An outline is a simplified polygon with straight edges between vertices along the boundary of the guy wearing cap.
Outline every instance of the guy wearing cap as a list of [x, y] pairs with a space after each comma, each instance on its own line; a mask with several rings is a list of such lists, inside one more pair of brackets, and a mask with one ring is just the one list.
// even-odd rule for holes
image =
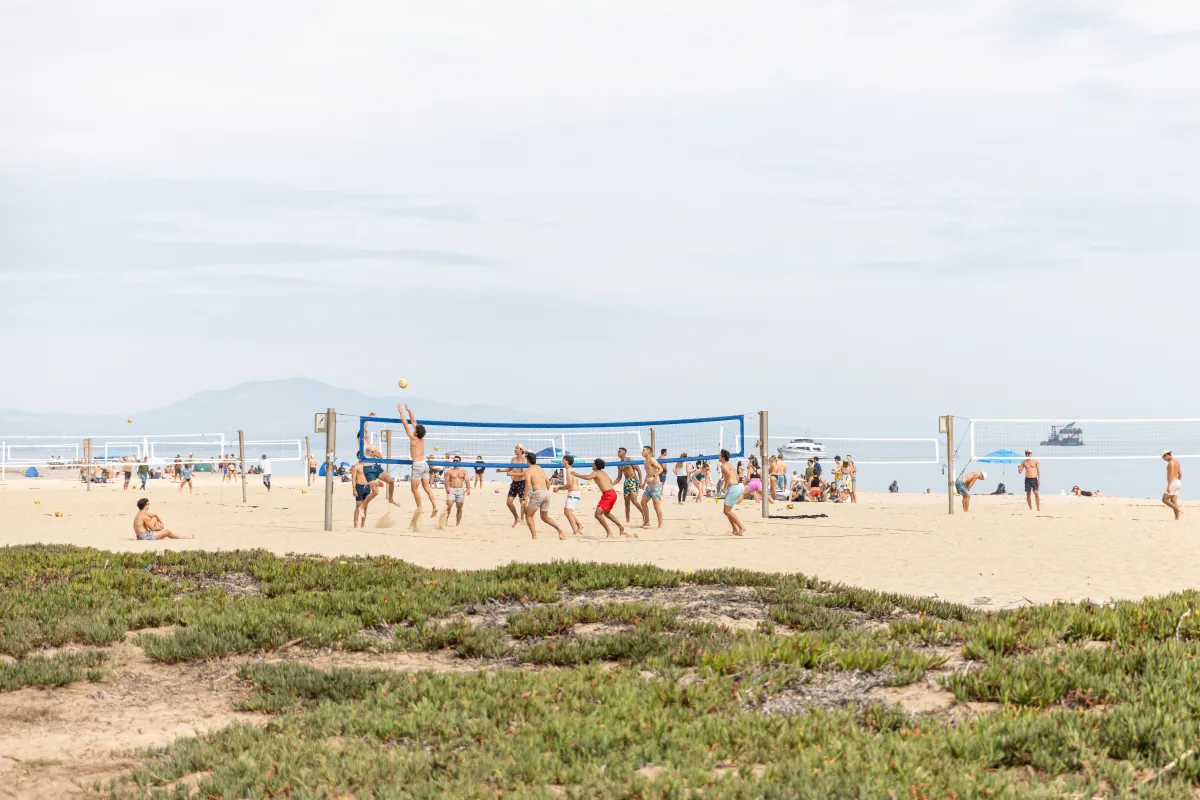
[[1026, 458], [1017, 468], [1018, 473], [1024, 473], [1024, 482], [1027, 504], [1032, 511], [1034, 505], [1032, 500], [1036, 499], [1037, 509], [1040, 512], [1040, 464], [1038, 460], [1032, 458], [1032, 450], [1026, 449], [1025, 454]]
[[964, 475], [955, 482], [955, 488], [962, 499], [962, 505], [964, 513], [969, 511], [970, 490], [977, 481], [987, 479], [986, 472], [969, 472]]
[[1167, 450], [1162, 453], [1162, 459], [1167, 462], [1167, 488], [1162, 497], [1162, 502], [1173, 510], [1177, 521], [1183, 515], [1178, 503], [1178, 496], [1181, 484], [1182, 473], [1180, 463], [1172, 454], [1171, 450]]
[[262, 475], [263, 483], [269, 492], [271, 489], [271, 464], [269, 459], [266, 454], [262, 454], [260, 461], [260, 467]]

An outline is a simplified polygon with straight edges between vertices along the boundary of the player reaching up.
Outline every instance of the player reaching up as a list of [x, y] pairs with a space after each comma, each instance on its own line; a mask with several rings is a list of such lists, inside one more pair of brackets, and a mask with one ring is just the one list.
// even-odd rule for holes
[[561, 539], [566, 539], [565, 535], [559, 526], [548, 515], [550, 492], [549, 480], [544, 469], [536, 464], [536, 454], [527, 452], [525, 456], [529, 466], [525, 470], [528, 487], [528, 495], [524, 510], [525, 518], [533, 539], [537, 539], [534, 518], [535, 514], [540, 510], [541, 519], [555, 529]]
[[[409, 483], [416, 504], [416, 508], [409, 529], [416, 532], [422, 511], [422, 507], [419, 489], [423, 487], [430, 501], [433, 511], [433, 516], [437, 516], [438, 509], [430, 487], [427, 462], [425, 456], [425, 427], [417, 422], [415, 416], [407, 404], [396, 404], [405, 431], [410, 441], [410, 458], [412, 463]], [[408, 418], [404, 415], [407, 411]]]
[[593, 461], [593, 471], [586, 475], [571, 471], [574, 477], [583, 480], [594, 481], [602, 493], [595, 512], [595, 517], [604, 529], [606, 534], [606, 538], [612, 538], [612, 532], [605, 520], [606, 517], [616, 525], [622, 537], [630, 537], [624, 527], [611, 512], [617, 502], [617, 494], [612, 480], [605, 471], [605, 463], [603, 459], [598, 458]]
[[553, 492], [565, 491], [567, 495], [564, 510], [564, 514], [572, 528], [574, 535], [582, 535], [582, 526], [578, 521], [575, 515], [574, 509], [581, 500], [578, 474], [573, 471], [574, 456], [570, 455], [564, 455], [562, 461], [564, 468], [563, 473], [564, 481], [562, 485], [554, 487]]

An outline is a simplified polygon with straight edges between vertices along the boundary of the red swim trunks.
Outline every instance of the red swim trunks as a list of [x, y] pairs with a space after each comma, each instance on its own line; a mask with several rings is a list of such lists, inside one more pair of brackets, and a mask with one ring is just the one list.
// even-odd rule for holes
[[604, 511], [610, 511], [614, 508], [618, 496], [615, 490], [611, 489], [602, 493], [597, 506]]

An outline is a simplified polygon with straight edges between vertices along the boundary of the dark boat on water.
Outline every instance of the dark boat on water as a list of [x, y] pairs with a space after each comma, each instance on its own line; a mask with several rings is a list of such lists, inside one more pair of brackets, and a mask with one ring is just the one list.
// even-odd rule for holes
[[1082, 434], [1082, 429], [1076, 426], [1073, 421], [1062, 426], [1051, 426], [1051, 431], [1049, 439], [1040, 442], [1040, 446], [1062, 446], [1071, 447], [1083, 445]]

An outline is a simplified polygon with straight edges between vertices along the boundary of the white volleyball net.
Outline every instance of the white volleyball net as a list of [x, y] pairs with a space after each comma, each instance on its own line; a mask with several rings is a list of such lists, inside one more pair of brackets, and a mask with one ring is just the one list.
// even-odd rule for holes
[[971, 459], [985, 461], [1023, 457], [1027, 450], [1040, 460], [1089, 460], [1156, 459], [1166, 450], [1181, 458], [1200, 456], [1200, 419], [973, 419], [969, 421], [968, 439]]

